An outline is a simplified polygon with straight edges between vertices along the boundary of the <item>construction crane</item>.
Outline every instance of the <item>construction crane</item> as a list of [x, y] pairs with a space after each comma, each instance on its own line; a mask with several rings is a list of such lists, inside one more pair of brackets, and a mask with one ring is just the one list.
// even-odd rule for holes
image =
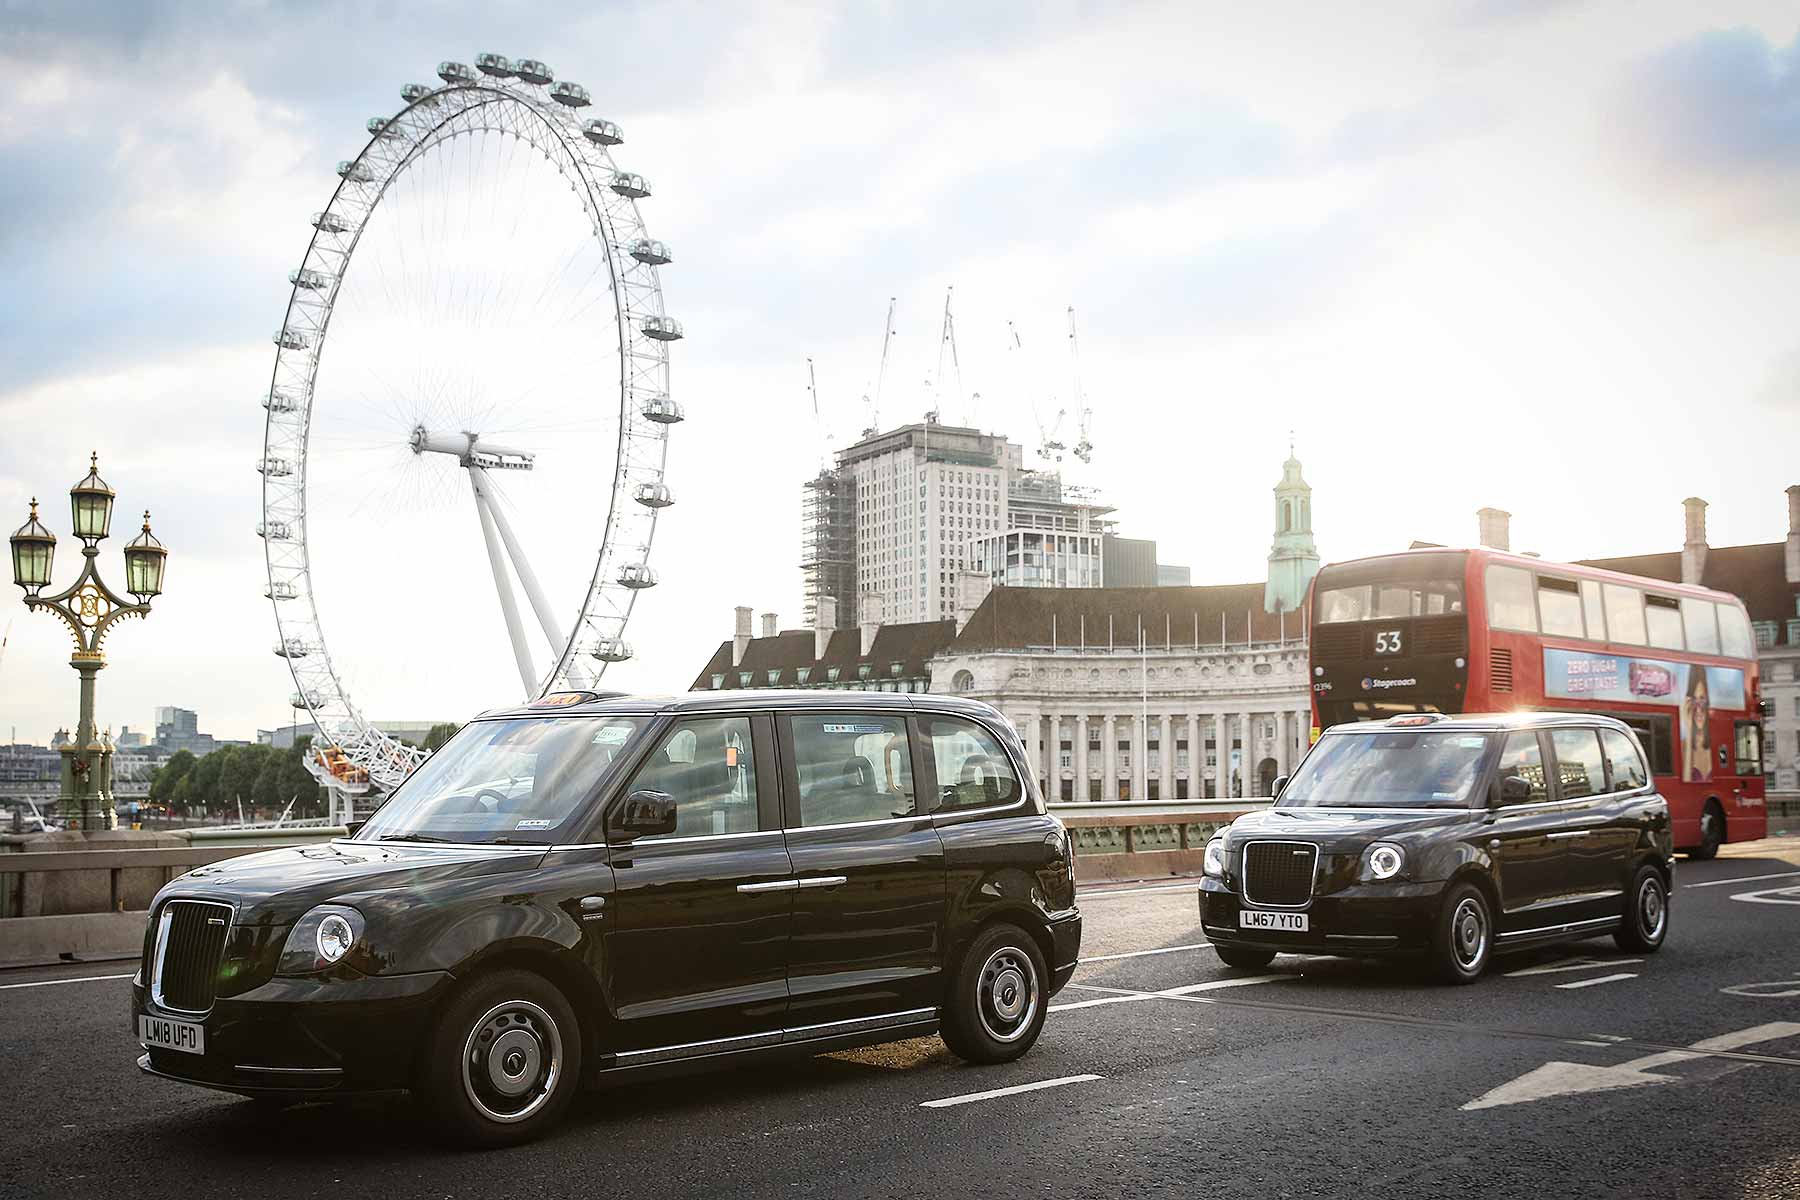
[[[1066, 409], [1059, 408], [1052, 423], [1046, 426], [1033, 399], [1031, 405], [1034, 421], [1039, 431], [1039, 446], [1037, 452], [1040, 458], [1061, 463], [1066, 446], [1060, 439], [1060, 431], [1067, 414]], [[1022, 343], [1014, 322], [1009, 319], [1008, 328], [1011, 344], [1008, 351], [1022, 351]]]
[[955, 340], [954, 321], [952, 307], [953, 289], [952, 285], [947, 288], [941, 328], [937, 363], [935, 377], [937, 381], [935, 410], [932, 415], [933, 419], [938, 419], [941, 413], [944, 376], [944, 358], [947, 350], [955, 377], [957, 406], [967, 420], [967, 412], [962, 403], [963, 385]]
[[863, 437], [870, 437], [879, 433], [879, 420], [878, 411], [886, 374], [891, 340], [894, 334], [894, 320], [897, 302], [895, 297], [891, 297], [885, 320], [881, 359], [873, 397], [867, 394], [863, 397], [868, 425], [863, 431]]
[[1080, 374], [1078, 342], [1075, 311], [1072, 305], [1067, 308], [1068, 324], [1068, 336], [1072, 377], [1073, 399], [1077, 411], [1078, 439], [1073, 450], [1074, 456], [1084, 464], [1091, 462], [1093, 447], [1090, 435], [1092, 411], [1082, 390]]
[[6, 647], [10, 637], [10, 631], [12, 627], [13, 621], [9, 619], [4, 633], [0, 633], [0, 665], [3, 665], [5, 655]]
[[809, 381], [807, 390], [811, 399], [816, 434], [819, 442], [821, 459], [821, 469], [828, 469], [830, 465], [832, 437], [823, 420], [819, 399], [814, 361], [809, 355], [807, 359]]

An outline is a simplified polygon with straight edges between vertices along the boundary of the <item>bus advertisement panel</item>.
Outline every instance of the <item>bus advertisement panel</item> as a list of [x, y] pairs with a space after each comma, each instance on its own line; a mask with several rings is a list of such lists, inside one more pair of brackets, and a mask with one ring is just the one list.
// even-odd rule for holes
[[[1746, 709], [1745, 673], [1742, 669], [1545, 647], [1544, 654], [1545, 694], [1547, 698], [1632, 703], [1666, 703], [1678, 706], [1682, 752], [1681, 778], [1685, 782], [1710, 782], [1713, 776], [1714, 748], [1712, 744], [1711, 719], [1713, 708], [1737, 712]], [[1720, 766], [1724, 766], [1726, 747], [1720, 746]]]

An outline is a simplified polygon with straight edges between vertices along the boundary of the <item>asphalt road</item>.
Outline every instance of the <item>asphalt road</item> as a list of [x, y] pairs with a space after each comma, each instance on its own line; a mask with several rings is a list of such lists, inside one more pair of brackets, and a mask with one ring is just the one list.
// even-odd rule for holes
[[[140, 1076], [126, 1014], [130, 961], [0, 971], [1, 1195], [314, 1197], [687, 1196], [1537, 1196], [1800, 1197], [1800, 838], [1733, 848], [1716, 862], [1679, 866], [1670, 937], [1663, 951], [1639, 962], [1603, 940], [1505, 959], [1477, 986], [1446, 989], [1400, 966], [1283, 956], [1262, 973], [1226, 969], [1202, 943], [1192, 882], [1086, 889], [1087, 960], [1052, 1011], [1042, 1041], [1022, 1061], [1000, 1068], [964, 1067], [934, 1039], [583, 1096], [564, 1129], [538, 1144], [486, 1155], [443, 1149], [404, 1103], [296, 1107], [269, 1117], [244, 1101]], [[951, 1104], [934, 1103], [1027, 1084], [1054, 1086]]]

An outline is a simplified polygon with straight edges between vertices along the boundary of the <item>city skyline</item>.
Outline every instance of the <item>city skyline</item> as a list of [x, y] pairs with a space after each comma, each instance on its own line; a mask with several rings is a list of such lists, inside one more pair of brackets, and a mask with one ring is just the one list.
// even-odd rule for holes
[[[0, 304], [1, 516], [17, 526], [34, 494], [60, 541], [58, 581], [72, 576], [64, 492], [93, 451], [127, 507], [151, 507], [173, 560], [155, 622], [120, 629], [100, 685], [101, 725], [147, 727], [150, 709], [177, 698], [227, 739], [288, 723], [290, 682], [274, 643], [255, 525], [260, 409], [289, 268], [366, 116], [394, 108], [399, 84], [479, 49], [545, 53], [629, 131], [630, 163], [660, 184], [647, 211], [680, 254], [664, 285], [690, 336], [674, 352], [674, 394], [690, 411], [670, 454], [671, 508], [654, 556], [664, 583], [630, 625], [639, 658], [607, 675], [609, 685], [678, 691], [739, 602], [801, 624], [797, 485], [865, 423], [888, 296], [898, 297], [894, 359], [880, 398], [884, 429], [937, 409], [1035, 448], [1035, 419], [1071, 402], [1063, 308], [1076, 306], [1096, 460], [1070, 478], [1100, 487], [1126, 527], [1209, 584], [1260, 578], [1269, 548], [1268, 501], [1292, 429], [1316, 497], [1315, 536], [1327, 562], [1429, 540], [1471, 544], [1480, 506], [1513, 512], [1513, 545], [1557, 559], [1629, 554], [1679, 545], [1682, 497], [1705, 497], [1713, 545], [1778, 541], [1785, 532], [1786, 447], [1800, 431], [1800, 345], [1785, 320], [1783, 266], [1800, 234], [1789, 98], [1800, 64], [1796, 19], [1779, 5], [1643, 6], [1484, 3], [1379, 19], [1147, 6], [1030, 8], [949, 39], [932, 16], [851, 9], [714, 14], [697, 40], [667, 15], [614, 7], [569, 23], [510, 17], [501, 37], [478, 5], [438, 13], [428, 48], [403, 17], [358, 21], [367, 35], [346, 46], [333, 17], [152, 5], [121, 21], [53, 10], [6, 16], [0, 158], [14, 184], [6, 242], [20, 283]], [[0, 679], [0, 725], [41, 741], [74, 718], [63, 632], [17, 607]], [[499, 705], [516, 689], [490, 587], [477, 577], [468, 646], [421, 614], [423, 653]], [[166, 80], [157, 113], [118, 123], [143, 62], [216, 63]], [[384, 693], [382, 664], [362, 664], [373, 714], [441, 715], [430, 687]], [[962, 386], [937, 375], [939, 313], [953, 284]], [[468, 512], [457, 510], [445, 537], [474, 537]], [[807, 391], [806, 358], [817, 364], [820, 424]]]

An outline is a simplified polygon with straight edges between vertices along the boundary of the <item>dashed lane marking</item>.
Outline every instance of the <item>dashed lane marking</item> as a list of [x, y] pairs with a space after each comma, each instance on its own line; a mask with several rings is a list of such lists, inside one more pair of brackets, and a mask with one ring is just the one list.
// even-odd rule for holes
[[50, 979], [16, 983], [0, 984], [0, 990], [5, 990], [84, 982], [124, 979], [133, 977], [129, 974], [122, 974]]
[[943, 1108], [1080, 1083], [1102, 1080], [1103, 1076], [1092, 1074], [1083, 1074], [1065, 1077], [922, 1102], [920, 1108]]
[[1800, 877], [1800, 871], [1784, 872], [1744, 877], [1736, 877], [1681, 884], [1682, 888], [1697, 888], [1721, 886], [1740, 883], [1785, 878]]
[[1616, 965], [1643, 963], [1642, 958], [1624, 958], [1598, 959], [1586, 957], [1577, 957], [1558, 960], [1548, 964], [1505, 972], [1503, 977], [1512, 978], [1595, 969]]
[[1569, 990], [1578, 989], [1615, 982], [1633, 979], [1639, 976], [1635, 973], [1621, 972], [1593, 978], [1572, 981], [1555, 985], [1558, 989]]
[[1079, 962], [1083, 964], [1129, 959], [1210, 948], [1212, 944], [1208, 942], [1198, 943], [1130, 952], [1094, 956], [1080, 959]]

